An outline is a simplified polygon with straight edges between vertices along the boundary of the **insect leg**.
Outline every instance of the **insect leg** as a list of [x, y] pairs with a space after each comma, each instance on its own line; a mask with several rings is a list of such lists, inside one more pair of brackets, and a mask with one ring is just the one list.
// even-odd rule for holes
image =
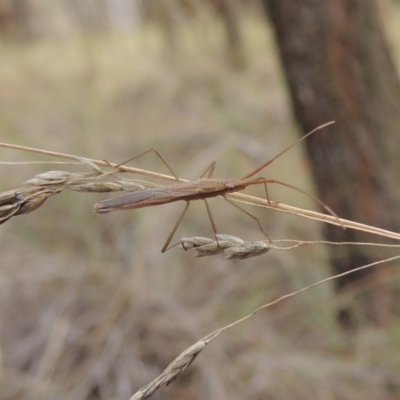
[[264, 182], [264, 186], [266, 194], [266, 198], [269, 204], [274, 205], [274, 204], [278, 204], [278, 202], [271, 201], [269, 196], [268, 187], [267, 189], [267, 184], [268, 183]]
[[178, 176], [172, 169], [168, 162], [166, 160], [156, 148], [152, 148], [152, 149], [146, 151], [117, 165], [113, 168], [119, 169], [117, 168], [128, 163], [132, 161], [153, 151], [159, 158], [178, 182], [182, 182]]
[[217, 231], [215, 223], [212, 215], [211, 210], [208, 203], [206, 199], [204, 199], [205, 204], [207, 209], [207, 212], [209, 217], [210, 223], [211, 223], [214, 234], [217, 244], [218, 248], [219, 247], [219, 243], [217, 235]]
[[173, 237], [189, 207], [190, 203], [190, 201], [188, 201], [187, 200], [186, 205], [183, 211], [179, 217], [176, 223], [168, 237], [161, 251], [163, 253], [170, 249], [178, 244], [179, 244], [179, 242], [175, 244], [168, 247]]
[[210, 179], [214, 171], [216, 165], [216, 161], [213, 161], [207, 168], [204, 172], [200, 177], [200, 179], [204, 177], [207, 173], [208, 172], [207, 178], [208, 177]]
[[[303, 194], [312, 199], [319, 204], [331, 215], [337, 220], [339, 226], [340, 225], [344, 231], [347, 228], [345, 227], [340, 219], [334, 211], [328, 206], [315, 196], [296, 187], [277, 180], [268, 180], [268, 183], [275, 183], [295, 190]], [[260, 178], [263, 179], [265, 178]]]
[[236, 208], [240, 210], [250, 217], [256, 221], [261, 231], [267, 238], [270, 243], [271, 243], [271, 239], [267, 232], [264, 230], [259, 220], [256, 216], [251, 213], [233, 202], [225, 196], [223, 196], [225, 200], [235, 207]]

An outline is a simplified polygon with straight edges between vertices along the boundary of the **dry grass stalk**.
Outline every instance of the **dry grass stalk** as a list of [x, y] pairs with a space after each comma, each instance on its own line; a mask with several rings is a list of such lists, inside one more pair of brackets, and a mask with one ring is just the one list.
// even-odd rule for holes
[[240, 203], [266, 208], [278, 211], [296, 215], [306, 218], [347, 228], [361, 231], [397, 240], [400, 240], [400, 233], [394, 232], [348, 220], [341, 218], [338, 219], [330, 215], [324, 214], [318, 212], [302, 209], [288, 205], [279, 202], [271, 204], [265, 199], [240, 193], [237, 193], [233, 195], [228, 195], [235, 198], [231, 199]]
[[[203, 237], [199, 237], [181, 238], [181, 243], [182, 247], [185, 251], [192, 250], [196, 251], [196, 257], [201, 257], [217, 255], [224, 252], [224, 259], [244, 259], [258, 256], [267, 253], [270, 249], [281, 250], [288, 250], [305, 245], [310, 244], [346, 245], [369, 246], [387, 247], [394, 248], [400, 248], [400, 245], [372, 243], [370, 242], [341, 242], [319, 241], [301, 241], [289, 239], [275, 240], [271, 243], [264, 241], [246, 241], [240, 238], [226, 234], [217, 234], [218, 242], [214, 239]], [[295, 243], [294, 245], [286, 247], [278, 247], [272, 243], [284, 242]]]
[[161, 386], [167, 386], [180, 375], [183, 371], [187, 369], [204, 348], [216, 337], [222, 332], [217, 331], [203, 338], [188, 348], [172, 361], [160, 376], [136, 392], [129, 400], [140, 400], [150, 398]]
[[[62, 191], [66, 188], [83, 192], [100, 191], [139, 190], [145, 187], [136, 181], [115, 178], [121, 172], [132, 172], [140, 174], [175, 181], [174, 177], [114, 164], [103, 161], [87, 159], [65, 154], [4, 144], [0, 143], [0, 147], [6, 147], [69, 159], [84, 165], [90, 170], [84, 173], [72, 173], [64, 171], [51, 171], [38, 175], [26, 182], [22, 188], [0, 194], [0, 223], [4, 222], [13, 216], [31, 212], [42, 205], [47, 198]], [[181, 353], [165, 370], [160, 376], [135, 393], [130, 400], [145, 399], [150, 397], [160, 388], [169, 384], [181, 374], [194, 361], [197, 356], [212, 340], [225, 331], [250, 318], [260, 311], [284, 300], [299, 294], [315, 286], [370, 267], [398, 259], [399, 255], [354, 269], [322, 280], [263, 305], [248, 315], [209, 334]], [[196, 251], [198, 256], [214, 255], [223, 252], [226, 258], [233, 259], [243, 259], [266, 253], [271, 249], [282, 250], [313, 243], [326, 243], [340, 245], [345, 243], [317, 242], [297, 242], [292, 246], [284, 248], [279, 247], [274, 244], [263, 241], [248, 242], [236, 237], [228, 235], [219, 235], [217, 240], [198, 237], [182, 239], [182, 245], [185, 250], [192, 249]], [[240, 193], [228, 195], [232, 200], [289, 213], [338, 225], [342, 224], [347, 228], [356, 229], [399, 240], [400, 234], [341, 219], [340, 222], [332, 216], [293, 207], [280, 203], [270, 203], [264, 199]], [[115, 169], [105, 171], [100, 167], [110, 167]], [[373, 245], [362, 243], [351, 243], [359, 245]], [[400, 247], [389, 245], [381, 245], [389, 247]], [[153, 184], [144, 182], [145, 186]]]
[[295, 296], [312, 288], [319, 285], [359, 271], [363, 270], [395, 260], [400, 259], [400, 255], [368, 264], [318, 281], [301, 289], [282, 296], [271, 302], [264, 304], [246, 316], [231, 323], [207, 335], [198, 341], [183, 352], [169, 364], [162, 374], [147, 385], [137, 391], [129, 400], [141, 400], [149, 398], [160, 388], [168, 385], [191, 364], [200, 352], [215, 338], [225, 331], [249, 319], [259, 312], [284, 300]]
[[[50, 196], [58, 193], [65, 188], [72, 186], [74, 190], [85, 191], [102, 191], [135, 190], [139, 189], [128, 189], [129, 185], [143, 182], [136, 180], [122, 180], [106, 183], [90, 182], [90, 180], [98, 179], [102, 176], [113, 175], [124, 172], [129, 172], [176, 182], [176, 177], [112, 163], [107, 161], [85, 158], [63, 153], [4, 143], [0, 143], [0, 147], [24, 151], [76, 161], [86, 165], [94, 175], [77, 174], [69, 177], [68, 183], [59, 182], [54, 186], [58, 178], [52, 175], [55, 171], [45, 173], [45, 178], [43, 184], [47, 190], [39, 186], [36, 192], [31, 190], [27, 201], [25, 196], [12, 191], [4, 193], [5, 198], [14, 198], [12, 202], [2, 201], [0, 196], [0, 205], [5, 206], [0, 212], [0, 223], [4, 222], [13, 216], [33, 211], [41, 205]], [[234, 193], [227, 195], [231, 200], [254, 206], [262, 207], [293, 214], [307, 218], [343, 227], [362, 231], [393, 239], [400, 240], [400, 234], [389, 231], [320, 213], [291, 206], [277, 202], [270, 203], [265, 199], [241, 193]], [[116, 168], [110, 172], [103, 171], [100, 167]], [[46, 174], [50, 174], [53, 186], [49, 184]], [[144, 186], [158, 186], [148, 182], [144, 182]], [[181, 179], [182, 182], [188, 182], [188, 180]], [[26, 188], [16, 190], [26, 191]], [[30, 210], [23, 213], [23, 209]]]
[[27, 214], [37, 209], [44, 203], [47, 198], [59, 193], [63, 190], [67, 189], [82, 192], [100, 192], [131, 191], [142, 190], [146, 187], [137, 181], [122, 179], [107, 179], [107, 177], [112, 178], [114, 171], [109, 172], [105, 171], [88, 159], [75, 157], [79, 163], [87, 167], [90, 171], [82, 173], [73, 173], [65, 171], [50, 171], [36, 175], [35, 177], [23, 183], [23, 187], [6, 192], [0, 193], [0, 225], [14, 216], [23, 214]]

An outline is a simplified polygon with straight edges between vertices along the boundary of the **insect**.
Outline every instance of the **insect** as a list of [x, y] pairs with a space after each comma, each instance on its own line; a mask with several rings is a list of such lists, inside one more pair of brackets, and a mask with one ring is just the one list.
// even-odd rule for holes
[[317, 202], [332, 215], [339, 219], [334, 212], [317, 198], [293, 186], [280, 181], [269, 179], [262, 177], [253, 178], [253, 176], [265, 168], [287, 151], [309, 136], [317, 131], [334, 123], [333, 120], [316, 128], [286, 148], [274, 157], [264, 163], [241, 179], [222, 179], [212, 178], [216, 163], [214, 160], [199, 179], [189, 182], [184, 182], [177, 176], [164, 158], [156, 149], [152, 149], [128, 161], [130, 161], [150, 152], [154, 151], [178, 182], [177, 184], [164, 186], [157, 188], [152, 188], [118, 197], [104, 200], [97, 203], [94, 207], [94, 211], [98, 213], [106, 213], [112, 211], [134, 209], [160, 205], [180, 201], [186, 201], [186, 205], [184, 209], [168, 237], [161, 251], [163, 253], [173, 247], [169, 245], [185, 214], [192, 200], [204, 200], [215, 237], [218, 244], [217, 230], [207, 199], [213, 197], [221, 196], [228, 202], [255, 220], [263, 234], [271, 241], [268, 234], [264, 230], [258, 218], [248, 211], [231, 201], [226, 195], [230, 193], [244, 190], [248, 186], [253, 185], [264, 184], [268, 201], [270, 202], [267, 188], [267, 184], [273, 183], [285, 186], [296, 190], [311, 198]]

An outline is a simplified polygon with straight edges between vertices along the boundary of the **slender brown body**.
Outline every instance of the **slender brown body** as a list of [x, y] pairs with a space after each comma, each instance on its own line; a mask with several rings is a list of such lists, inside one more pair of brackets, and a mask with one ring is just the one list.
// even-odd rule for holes
[[305, 192], [300, 189], [280, 181], [262, 178], [257, 178], [249, 179], [252, 177], [294, 146], [316, 131], [333, 123], [332, 121], [318, 127], [294, 143], [241, 179], [217, 179], [211, 178], [215, 165], [214, 161], [207, 170], [208, 172], [207, 178], [201, 178], [195, 181], [189, 182], [182, 182], [174, 172], [164, 158], [156, 149], [152, 149], [141, 155], [143, 155], [153, 150], [170, 171], [175, 177], [178, 183], [174, 185], [163, 186], [159, 188], [153, 188], [125, 195], [120, 197], [108, 199], [101, 201], [94, 206], [94, 211], [98, 213], [105, 213], [118, 210], [124, 210], [141, 208], [160, 205], [180, 201], [186, 201], [186, 206], [170, 234], [162, 249], [162, 253], [166, 251], [171, 247], [168, 247], [192, 200], [202, 200], [206, 203], [207, 210], [217, 243], [218, 241], [216, 226], [212, 217], [210, 208], [207, 202], [207, 198], [221, 196], [231, 204], [252, 218], [257, 222], [260, 229], [270, 241], [269, 235], [265, 232], [256, 216], [233, 202], [225, 196], [226, 194], [243, 190], [249, 185], [264, 184], [266, 189], [268, 201], [268, 193], [266, 184], [274, 183], [294, 189], [304, 194], [313, 199], [323, 206], [329, 213], [337, 217], [332, 210], [315, 197]]
[[191, 182], [181, 183], [174, 185], [169, 185], [159, 188], [149, 189], [125, 195], [120, 197], [108, 199], [101, 201], [94, 206], [94, 211], [98, 213], [105, 213], [116, 210], [123, 210], [140, 208], [165, 204], [177, 201], [187, 201], [203, 199], [220, 196], [230, 192], [240, 191], [245, 189], [248, 185], [260, 183], [259, 180], [252, 180], [248, 181], [237, 179], [221, 179], [204, 178]]

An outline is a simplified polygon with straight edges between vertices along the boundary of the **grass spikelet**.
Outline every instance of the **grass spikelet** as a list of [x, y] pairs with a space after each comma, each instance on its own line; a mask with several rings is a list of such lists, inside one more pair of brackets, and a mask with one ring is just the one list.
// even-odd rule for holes
[[195, 359], [212, 340], [222, 332], [216, 332], [218, 333], [211, 334], [195, 343], [184, 351], [170, 363], [161, 375], [135, 393], [129, 400], [141, 400], [149, 398], [159, 389], [164, 386], [167, 386], [174, 380], [184, 371], [188, 368]]
[[202, 257], [216, 255], [224, 252], [224, 259], [244, 259], [262, 255], [269, 251], [271, 247], [270, 244], [264, 241], [245, 241], [235, 236], [224, 234], [217, 234], [218, 241], [208, 238], [201, 237], [183, 238], [181, 239], [181, 243], [184, 250], [196, 250], [196, 257]]
[[0, 225], [14, 216], [18, 215], [27, 214], [37, 209], [42, 206], [46, 199], [61, 192], [66, 189], [82, 192], [97, 192], [134, 191], [146, 189], [144, 185], [135, 181], [121, 178], [115, 178], [115, 174], [118, 170], [104, 171], [98, 166], [90, 160], [80, 157], [75, 158], [90, 170], [82, 173], [74, 173], [66, 171], [56, 170], [48, 171], [37, 175], [22, 184], [21, 188], [16, 189], [0, 193]]
[[352, 269], [343, 273], [331, 276], [327, 278], [320, 280], [300, 289], [282, 296], [257, 308], [249, 314], [237, 320], [214, 331], [202, 338], [179, 355], [175, 360], [171, 362], [161, 375], [145, 386], [137, 391], [129, 400], [142, 400], [150, 397], [160, 388], [167, 385], [177, 378], [180, 373], [187, 369], [201, 351], [214, 339], [222, 333], [251, 318], [256, 314], [265, 309], [279, 303], [284, 300], [295, 296], [321, 284], [334, 280], [353, 273], [359, 271], [400, 259], [400, 255], [398, 255]]

